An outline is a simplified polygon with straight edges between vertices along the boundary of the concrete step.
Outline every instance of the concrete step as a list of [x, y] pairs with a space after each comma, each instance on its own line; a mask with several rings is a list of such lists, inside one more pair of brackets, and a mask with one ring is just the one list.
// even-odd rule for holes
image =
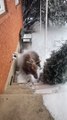
[[33, 92], [34, 91], [30, 88], [27, 88], [29, 87], [25, 85], [27, 84], [19, 84], [15, 83], [11, 85], [8, 85], [6, 90], [5, 90], [4, 94], [32, 94]]
[[43, 106], [42, 100], [42, 96], [38, 95], [28, 94], [29, 95], [25, 94], [26, 95], [22, 94], [2, 94], [4, 95], [0, 95], [0, 120], [53, 120], [53, 119], [49, 112], [48, 111], [45, 106]]

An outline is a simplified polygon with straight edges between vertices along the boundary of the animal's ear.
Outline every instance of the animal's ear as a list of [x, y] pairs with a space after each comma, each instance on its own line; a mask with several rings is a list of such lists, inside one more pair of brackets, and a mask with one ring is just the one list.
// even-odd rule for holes
[[31, 64], [30, 61], [26, 61], [26, 63]]
[[34, 60], [32, 59], [28, 60], [25, 62], [32, 65], [34, 62]]
[[32, 64], [31, 68], [32, 66], [32, 70], [37, 70], [37, 68], [36, 64]]

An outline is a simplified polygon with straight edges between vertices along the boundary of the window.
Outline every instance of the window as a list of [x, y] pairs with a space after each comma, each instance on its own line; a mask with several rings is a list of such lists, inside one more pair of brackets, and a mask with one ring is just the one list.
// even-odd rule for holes
[[5, 5], [4, 0], [0, 0], [0, 15], [5, 12]]
[[19, 4], [19, 0], [15, 0], [15, 5], [18, 5]]

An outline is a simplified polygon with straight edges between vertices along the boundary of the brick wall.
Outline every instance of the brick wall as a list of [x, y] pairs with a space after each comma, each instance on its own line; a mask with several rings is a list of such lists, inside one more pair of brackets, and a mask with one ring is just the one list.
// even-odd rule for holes
[[12, 60], [12, 54], [16, 49], [19, 38], [19, 33], [20, 29], [22, 26], [23, 25], [22, 20], [22, 14], [21, 3], [16, 6], [15, 5], [15, 1], [13, 0], [6, 0], [6, 2], [7, 12], [5, 14], [1, 15], [0, 16], [0, 93], [2, 93], [4, 89], [7, 78], [10, 68]]

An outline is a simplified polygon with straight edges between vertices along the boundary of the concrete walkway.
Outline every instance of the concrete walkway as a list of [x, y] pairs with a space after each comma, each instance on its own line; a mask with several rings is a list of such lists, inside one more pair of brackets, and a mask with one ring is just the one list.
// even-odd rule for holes
[[22, 84], [23, 85], [19, 84], [21, 85], [17, 84], [13, 84], [15, 85], [8, 86], [8, 87], [3, 95], [0, 95], [0, 120], [53, 120], [53, 119], [50, 114], [46, 108], [43, 104], [42, 96], [40, 95], [34, 95], [33, 91], [29, 89], [26, 85]]

